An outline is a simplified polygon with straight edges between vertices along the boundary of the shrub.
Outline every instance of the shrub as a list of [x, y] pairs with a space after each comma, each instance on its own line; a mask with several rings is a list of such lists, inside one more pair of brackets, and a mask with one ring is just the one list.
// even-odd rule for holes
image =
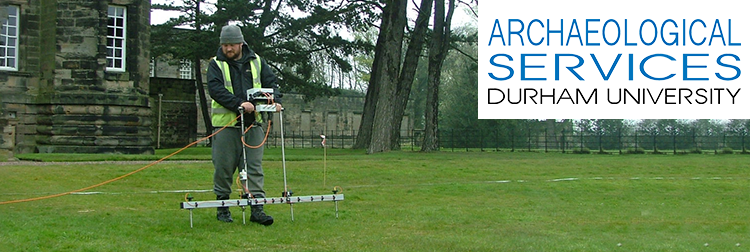
[[642, 148], [629, 148], [627, 151], [628, 154], [645, 154], [645, 150]]
[[732, 148], [728, 147], [724, 147], [723, 149], [722, 147], [721, 153], [724, 154], [734, 154], [734, 150]]
[[585, 148], [575, 148], [573, 151], [574, 154], [590, 154], [591, 152], [589, 148], [587, 148], [583, 147]]
[[690, 153], [695, 154], [703, 154], [702, 150], [699, 148], [693, 148], [695, 149], [691, 149], [690, 152]]

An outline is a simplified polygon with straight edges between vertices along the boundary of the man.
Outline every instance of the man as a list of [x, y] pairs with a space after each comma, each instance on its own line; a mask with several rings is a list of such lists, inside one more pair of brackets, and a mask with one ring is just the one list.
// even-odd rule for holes
[[[274, 88], [274, 93], [278, 95], [278, 87], [276, 83], [276, 77], [264, 59], [262, 59], [250, 49], [245, 41], [240, 28], [235, 25], [227, 25], [222, 28], [220, 36], [220, 47], [214, 59], [209, 62], [207, 76], [209, 92], [212, 99], [212, 124], [215, 131], [230, 123], [239, 115], [241, 106], [244, 116], [245, 126], [238, 121], [235, 125], [226, 128], [214, 136], [212, 140], [212, 160], [215, 168], [214, 177], [214, 192], [217, 196], [217, 200], [225, 200], [230, 198], [233, 173], [237, 170], [242, 170], [241, 166], [244, 162], [243, 149], [247, 154], [247, 174], [249, 197], [256, 198], [265, 198], [265, 193], [263, 189], [264, 178], [262, 166], [263, 147], [252, 148], [244, 146], [241, 140], [242, 133], [247, 127], [251, 127], [244, 135], [245, 141], [248, 145], [255, 146], [261, 145], [265, 135], [260, 114], [255, 111], [254, 101], [247, 101], [247, 90], [254, 88]], [[265, 214], [263, 205], [251, 206], [251, 221], [267, 226], [273, 224], [273, 218]], [[229, 208], [220, 206], [217, 210], [217, 220], [225, 222], [233, 222]], [[277, 112], [281, 110], [280, 99], [275, 99]]]

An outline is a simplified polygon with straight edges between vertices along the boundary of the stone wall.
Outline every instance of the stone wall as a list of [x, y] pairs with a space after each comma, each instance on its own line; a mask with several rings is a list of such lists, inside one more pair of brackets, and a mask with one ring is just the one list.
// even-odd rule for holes
[[0, 119], [0, 161], [7, 160], [8, 158], [12, 158], [12, 154], [11, 150], [13, 149], [15, 137], [15, 127], [8, 124], [7, 120]]
[[195, 102], [195, 81], [186, 79], [160, 78], [151, 78], [150, 83], [150, 98], [152, 106], [153, 123], [151, 129], [153, 142], [157, 148], [180, 148], [193, 142], [197, 137], [197, 120], [198, 108]]
[[148, 62], [150, 1], [135, 0], [129, 1], [113, 1], [110, 3], [127, 7], [126, 72], [115, 72], [105, 71], [107, 34], [107, 9], [110, 4], [106, 1], [65, 1], [59, 0], [57, 11], [57, 52], [55, 64], [55, 76], [50, 93], [44, 93], [39, 103], [37, 150], [41, 152], [106, 153], [153, 153], [151, 142], [151, 111], [148, 99]]
[[[152, 115], [149, 100], [149, 70], [150, 0], [40, 0], [30, 1], [10, 0], [9, 2], [20, 6], [19, 71], [0, 71], [0, 115], [4, 120], [0, 122], [0, 126], [3, 130], [3, 142], [0, 149], [8, 148], [9, 138], [14, 141], [9, 150], [18, 153], [32, 152], [53, 153], [153, 153], [151, 134]], [[107, 51], [107, 11], [110, 4], [122, 6], [127, 8], [126, 39], [126, 72], [110, 72], [105, 70]], [[4, 132], [12, 132], [13, 138]]]
[[[38, 93], [41, 89], [40, 82], [42, 61], [47, 54], [41, 52], [41, 46], [46, 37], [40, 24], [44, 22], [54, 21], [55, 15], [49, 15], [50, 12], [54, 12], [54, 1], [47, 0], [33, 1], [9, 0], [2, 3], [19, 6], [19, 28], [18, 67], [17, 71], [0, 71], [0, 128], [2, 135], [0, 142], [0, 153], [5, 152], [9, 156], [16, 152], [28, 152], [34, 150], [35, 142], [34, 136], [36, 131], [36, 109], [34, 105]], [[38, 2], [38, 4], [30, 3], [31, 2]], [[52, 6], [52, 11], [48, 8]]]
[[[322, 133], [337, 135], [355, 135], [359, 129], [363, 109], [365, 100], [364, 96], [338, 96], [318, 98], [312, 101], [304, 102], [304, 95], [294, 94], [285, 94], [284, 99], [285, 115], [284, 121], [286, 131]], [[406, 113], [403, 117], [401, 131], [403, 136], [413, 129], [413, 119], [410, 114]]]
[[[283, 105], [285, 109], [283, 118], [285, 131], [289, 134], [312, 136], [316, 136], [320, 134], [347, 135], [355, 135], [359, 129], [363, 109], [365, 100], [364, 96], [343, 96], [323, 97], [310, 101], [304, 101], [304, 95], [291, 93], [286, 93], [283, 98]], [[410, 114], [406, 114], [402, 121], [401, 134], [405, 136], [413, 129], [413, 118]], [[199, 111], [197, 121], [199, 137], [204, 136], [205, 129], [202, 117]], [[274, 132], [280, 132], [280, 124], [274, 124]], [[273, 120], [279, 123], [279, 118], [276, 113]], [[196, 107], [200, 105], [196, 94]], [[209, 97], [208, 105], [211, 102]]]
[[[358, 131], [363, 105], [364, 107], [364, 97], [344, 96], [340, 96], [325, 98], [319, 98], [309, 102], [304, 102], [304, 96], [299, 94], [284, 94], [283, 100], [284, 112], [284, 125], [286, 132], [304, 133], [319, 134], [325, 131], [335, 131], [339, 132], [346, 131], [348, 135], [349, 133]], [[199, 109], [200, 104], [196, 94], [195, 107], [198, 109], [196, 122], [197, 126], [198, 137], [205, 136], [205, 129], [203, 119]], [[280, 124], [274, 124], [274, 132], [280, 131]], [[274, 114], [273, 121], [280, 122], [278, 114]], [[208, 104], [211, 105], [211, 100], [208, 96]]]
[[284, 119], [286, 131], [305, 132], [326, 132], [357, 131], [359, 127], [362, 111], [364, 104], [364, 97], [346, 96], [326, 97], [318, 98], [309, 102], [304, 102], [304, 95], [294, 94], [286, 94], [284, 97], [285, 117]]

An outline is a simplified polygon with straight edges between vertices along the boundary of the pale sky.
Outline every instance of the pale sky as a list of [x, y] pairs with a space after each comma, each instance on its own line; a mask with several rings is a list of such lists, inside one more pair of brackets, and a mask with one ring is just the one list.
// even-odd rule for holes
[[[453, 27], [458, 27], [462, 26], [462, 24], [471, 22], [475, 23], [479, 22], [476, 19], [466, 13], [466, 7], [462, 5], [459, 5], [454, 14], [453, 21]], [[161, 24], [167, 21], [171, 18], [180, 16], [181, 13], [174, 11], [152, 10], [151, 13], [151, 25]], [[163, 4], [176, 3], [180, 3], [175, 0], [152, 0], [151, 2], [155, 4], [158, 3]], [[409, 11], [410, 19], [416, 19], [416, 14], [412, 10], [414, 9], [412, 1], [409, 1]], [[213, 5], [207, 4], [201, 8], [205, 11], [209, 11], [213, 9]]]

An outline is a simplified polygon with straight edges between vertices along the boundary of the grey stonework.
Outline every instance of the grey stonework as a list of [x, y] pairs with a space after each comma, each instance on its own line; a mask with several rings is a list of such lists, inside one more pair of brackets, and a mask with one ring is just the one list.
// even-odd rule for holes
[[[323, 97], [310, 101], [305, 102], [303, 94], [286, 93], [283, 98], [284, 114], [284, 126], [287, 138], [297, 135], [298, 136], [303, 134], [307, 136], [323, 134], [346, 135], [355, 135], [359, 129], [363, 109], [365, 100], [363, 96], [343, 96]], [[409, 135], [410, 131], [413, 130], [414, 124], [412, 116], [408, 113], [403, 117], [401, 131], [403, 136]], [[204, 136], [205, 128], [200, 113], [198, 113], [197, 129], [199, 134], [198, 137]], [[280, 132], [280, 124], [274, 123], [272, 132]], [[280, 122], [278, 114], [274, 114], [273, 122]], [[408, 106], [413, 106], [410, 102]], [[199, 104], [197, 100], [195, 104]]]
[[[3, 130], [1, 149], [17, 153], [39, 152], [44, 153], [131, 153], [146, 154], [153, 153], [151, 126], [153, 122], [149, 93], [149, 66], [150, 0], [51, 0], [21, 1], [11, 0], [9, 4], [19, 5], [20, 9], [19, 53], [18, 57], [19, 71], [0, 71], [0, 117], [0, 126]], [[105, 70], [107, 51], [107, 12], [109, 4], [127, 7], [126, 39], [126, 72], [109, 72]], [[9, 136], [6, 132], [12, 132], [13, 136]]]
[[[0, 158], [12, 157], [14, 153], [118, 153], [151, 154], [157, 145], [162, 148], [182, 147], [206, 135], [193, 80], [150, 78], [150, 0], [4, 0], [3, 4], [19, 5], [19, 46], [17, 71], [0, 70]], [[357, 132], [364, 102], [364, 97], [339, 97], [321, 98], [305, 103], [302, 95], [286, 93], [284, 98], [285, 114], [285, 130], [290, 133]], [[126, 72], [105, 71], [107, 51], [107, 10], [109, 5], [125, 6], [127, 10]], [[162, 63], [156, 65], [159, 77], [178, 77], [179, 65]], [[401, 131], [413, 129], [412, 119], [406, 116]], [[279, 131], [279, 123], [273, 125], [275, 133]], [[162, 94], [160, 108], [158, 94]]]
[[198, 107], [195, 102], [195, 97], [196, 89], [194, 80], [184, 79], [162, 78], [151, 78], [150, 96], [152, 107], [153, 123], [151, 127], [154, 146], [158, 148], [179, 148], [191, 143], [196, 140], [197, 128], [198, 124], [196, 124], [198, 112]]
[[[206, 132], [205, 125], [201, 114], [199, 97], [196, 92], [194, 80], [166, 78], [151, 78], [151, 101], [154, 118], [152, 127], [154, 143], [160, 142], [160, 148], [175, 148], [182, 147], [204, 137], [212, 131]], [[361, 111], [364, 105], [364, 97], [348, 96], [340, 96], [316, 99], [312, 101], [304, 102], [304, 95], [287, 93], [284, 96], [284, 126], [288, 137], [301, 134], [312, 135], [327, 133], [344, 134], [348, 135], [354, 133], [358, 130], [361, 116]], [[157, 127], [159, 114], [158, 103], [158, 93], [162, 93], [161, 130]], [[275, 114], [273, 118], [274, 122], [272, 132], [280, 132], [279, 115]], [[412, 123], [407, 116], [402, 129], [406, 131], [413, 129]], [[208, 141], [198, 143], [199, 146], [207, 145]], [[206, 104], [211, 104], [210, 96]]]
[[304, 102], [304, 96], [296, 94], [288, 94], [284, 96], [284, 102], [285, 112], [284, 116], [285, 130], [289, 132], [293, 131], [300, 132], [320, 132], [343, 131], [358, 131], [362, 110], [364, 106], [364, 97], [345, 96], [327, 97], [319, 98], [309, 102]]

